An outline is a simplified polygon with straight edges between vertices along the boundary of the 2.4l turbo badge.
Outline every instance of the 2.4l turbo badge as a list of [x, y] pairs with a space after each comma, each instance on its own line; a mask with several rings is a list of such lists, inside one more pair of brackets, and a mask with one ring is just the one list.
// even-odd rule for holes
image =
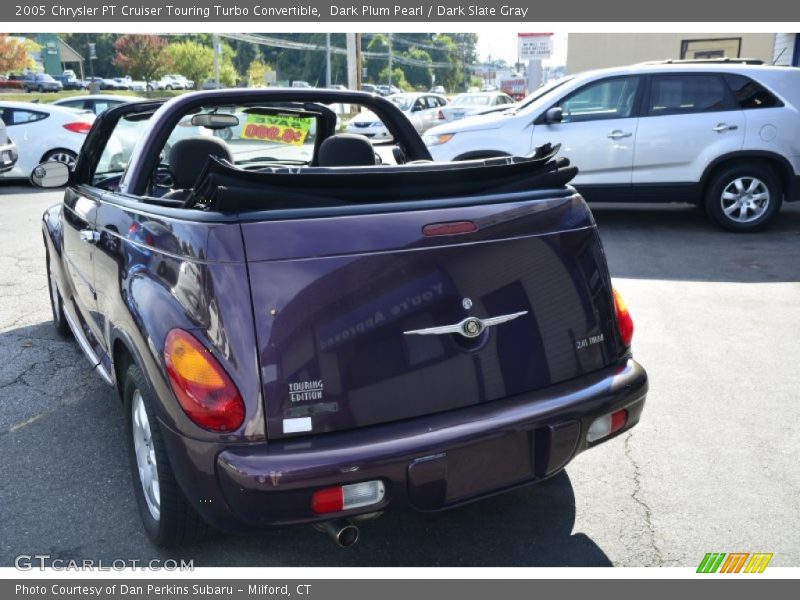
[[298, 402], [321, 400], [323, 395], [323, 380], [318, 380], [306, 381], [291, 383], [288, 384], [289, 388], [290, 401], [293, 403]]

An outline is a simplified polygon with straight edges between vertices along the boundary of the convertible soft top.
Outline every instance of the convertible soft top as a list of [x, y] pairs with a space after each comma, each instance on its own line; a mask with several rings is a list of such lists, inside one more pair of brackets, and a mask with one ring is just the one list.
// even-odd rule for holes
[[408, 164], [347, 167], [276, 167], [253, 171], [242, 169], [211, 156], [185, 202], [184, 207], [202, 207], [221, 212], [236, 212], [256, 210], [303, 208], [473, 196], [558, 188], [567, 184], [579, 171], [564, 158], [555, 159], [559, 146], [541, 146], [531, 157], [504, 157], [448, 163], [421, 162]]

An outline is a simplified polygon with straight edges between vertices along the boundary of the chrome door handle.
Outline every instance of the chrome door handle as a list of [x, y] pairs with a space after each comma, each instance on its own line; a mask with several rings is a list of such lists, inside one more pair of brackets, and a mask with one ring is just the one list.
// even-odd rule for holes
[[628, 132], [624, 132], [620, 130], [615, 130], [610, 133], [609, 133], [607, 137], [611, 139], [618, 139], [630, 137], [632, 136], [632, 133]]
[[720, 133], [724, 131], [730, 130], [734, 130], [738, 129], [738, 125], [729, 125], [725, 123], [720, 123], [713, 127], [713, 131]]
[[87, 243], [95, 244], [99, 241], [101, 236], [100, 232], [93, 230], [89, 229], [80, 230], [80, 240]]

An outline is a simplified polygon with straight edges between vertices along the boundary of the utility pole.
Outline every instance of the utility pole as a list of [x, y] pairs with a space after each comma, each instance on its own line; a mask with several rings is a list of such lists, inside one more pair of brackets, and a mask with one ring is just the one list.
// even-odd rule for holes
[[362, 68], [361, 45], [361, 33], [356, 33], [355, 36], [356, 64], [357, 85], [356, 89], [360, 90], [362, 86]]
[[388, 85], [391, 86], [392, 84], [392, 62], [393, 58], [392, 53], [392, 33], [388, 33]]
[[214, 33], [212, 37], [213, 49], [213, 69], [214, 77], [215, 89], [220, 89], [219, 71], [220, 63], [219, 59], [221, 50], [221, 46], [220, 41], [218, 34]]
[[326, 84], [326, 88], [330, 88], [332, 83], [331, 76], [331, 34], [326, 32], [326, 75], [325, 80]]
[[359, 90], [359, 66], [357, 58], [356, 45], [356, 33], [347, 33], [346, 36], [347, 62], [347, 87], [352, 90]]

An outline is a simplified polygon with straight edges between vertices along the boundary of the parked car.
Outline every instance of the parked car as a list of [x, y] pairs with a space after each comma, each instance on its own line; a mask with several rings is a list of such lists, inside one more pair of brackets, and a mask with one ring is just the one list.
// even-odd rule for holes
[[360, 87], [360, 90], [364, 92], [379, 94], [377, 86], [372, 84], [366, 83], [362, 83]]
[[85, 82], [89, 87], [93, 84], [97, 84], [100, 90], [115, 90], [119, 91], [129, 89], [126, 85], [118, 82], [111, 78], [103, 78], [98, 76], [90, 77], [85, 78]]
[[449, 122], [461, 119], [467, 116], [473, 115], [486, 109], [495, 108], [501, 109], [507, 108], [515, 102], [513, 98], [502, 92], [477, 92], [475, 93], [465, 93], [455, 96], [446, 106], [442, 107], [437, 115], [438, 120], [442, 122]]
[[402, 93], [402, 90], [393, 85], [387, 85], [378, 85], [377, 88], [378, 93], [383, 96], [388, 96]]
[[123, 77], [117, 77], [113, 78], [115, 82], [125, 87], [126, 89], [138, 92], [147, 92], [147, 84], [143, 81], [134, 80], [129, 76], [125, 76]]
[[306, 81], [296, 80], [292, 82], [291, 87], [296, 88], [310, 88], [312, 87], [309, 82]]
[[8, 136], [6, 128], [2, 119], [0, 117], [0, 174], [6, 173], [12, 169], [18, 160], [18, 152], [15, 144]]
[[101, 114], [110, 108], [122, 104], [143, 99], [136, 96], [129, 96], [105, 94], [98, 94], [96, 95], [83, 95], [64, 98], [54, 101], [52, 105], [67, 107], [74, 109], [89, 111], [97, 115]]
[[[418, 132], [422, 133], [439, 122], [438, 115], [439, 110], [447, 104], [447, 99], [439, 95], [423, 93], [402, 93], [386, 97], [387, 99], [398, 107], [412, 123]], [[370, 111], [363, 111], [352, 118], [346, 125], [347, 133], [360, 134], [377, 141], [392, 140], [391, 133], [379, 117]]]
[[27, 75], [23, 81], [23, 90], [28, 93], [33, 92], [57, 92], [62, 90], [63, 88], [62, 84], [50, 75], [45, 73], [32, 73]]
[[435, 159], [444, 161], [493, 156], [524, 154], [545, 141], [562, 144], [562, 153], [581, 169], [574, 183], [588, 200], [689, 202], [702, 205], [715, 222], [729, 231], [753, 231], [767, 226], [778, 213], [782, 202], [800, 200], [800, 70], [789, 68], [713, 61], [705, 63], [646, 64], [588, 72], [560, 81], [557, 86], [522, 103], [514, 111], [467, 119], [430, 130], [426, 141]]
[[73, 167], [78, 154], [94, 119], [94, 115], [83, 113], [69, 108], [43, 103], [14, 102], [4, 101], [0, 97], [0, 118], [5, 124], [8, 136], [15, 142], [18, 154], [18, 160], [12, 169], [0, 175], [4, 178], [29, 178], [34, 169], [39, 163], [49, 161], [59, 161]]
[[442, 95], [444, 95], [447, 93], [445, 88], [440, 85], [438, 85], [431, 88], [430, 93]]
[[73, 76], [67, 75], [61, 75], [54, 78], [61, 83], [64, 90], [83, 90], [88, 88], [88, 84], [81, 80]]
[[194, 89], [194, 82], [187, 79], [184, 76], [175, 74], [170, 74], [168, 75], [164, 75], [160, 80], [149, 82], [148, 87], [152, 90], [179, 90]]
[[[587, 206], [568, 184], [576, 169], [555, 161], [548, 146], [528, 158], [436, 164], [408, 120], [394, 103], [368, 94], [311, 89], [201, 91], [170, 100], [133, 103], [107, 110], [90, 134], [73, 173], [54, 163], [41, 164], [33, 181], [47, 186], [69, 183], [62, 203], [47, 210], [42, 221], [53, 320], [59, 334], [72, 332], [97, 373], [121, 395], [136, 503], [147, 534], [158, 544], [173, 545], [201, 537], [208, 523], [228, 531], [294, 523], [316, 523], [342, 546], [356, 542], [358, 523], [390, 508], [446, 509], [553, 476], [576, 455], [630, 429], [639, 421], [647, 390], [647, 374], [631, 357], [632, 320], [611, 282], [596, 226]], [[287, 116], [293, 102], [295, 118], [316, 120], [318, 134], [303, 163], [279, 157], [272, 141], [258, 154], [243, 154], [216, 137], [184, 139], [163, 162], [163, 143], [180, 120], [217, 129], [233, 125], [230, 107], [274, 108], [274, 117]], [[385, 119], [407, 163], [377, 166], [373, 148], [365, 137], [335, 134], [333, 118], [323, 104], [363, 104]], [[125, 170], [97, 173], [107, 142], [121, 124], [143, 132]]]

